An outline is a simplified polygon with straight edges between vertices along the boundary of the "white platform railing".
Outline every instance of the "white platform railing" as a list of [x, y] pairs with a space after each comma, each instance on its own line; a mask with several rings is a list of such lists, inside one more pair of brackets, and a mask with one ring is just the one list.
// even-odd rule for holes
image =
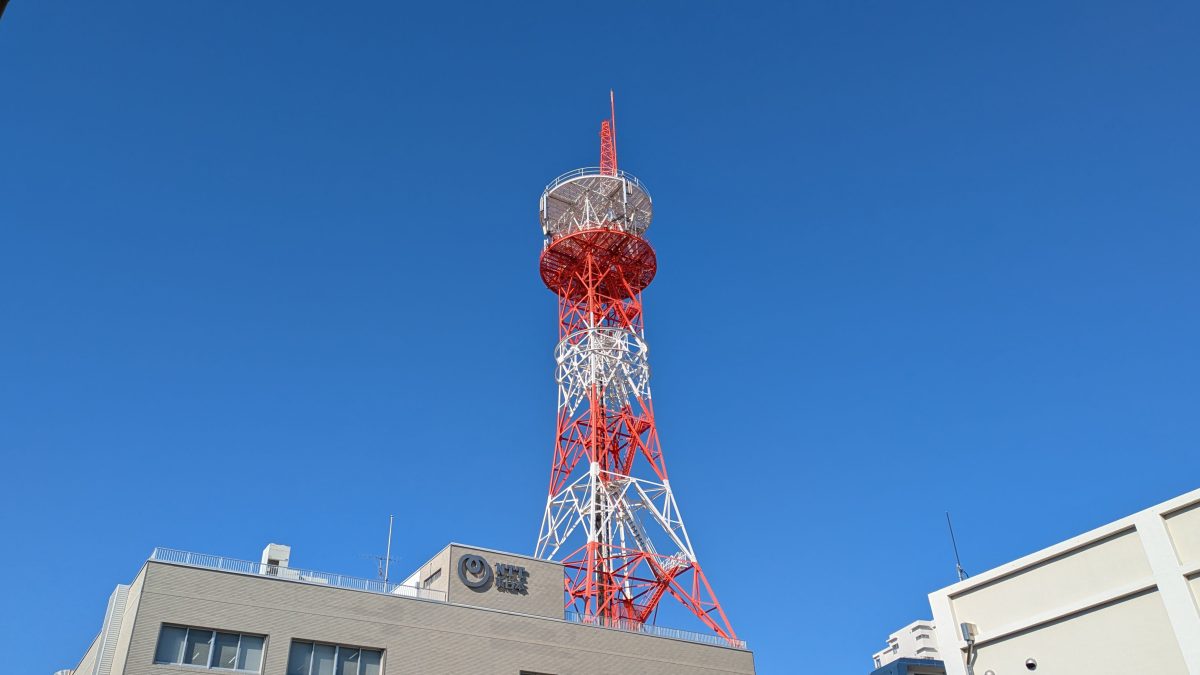
[[569, 171], [557, 177], [547, 185], [543, 193], [544, 194], [548, 193], [560, 185], [571, 180], [586, 176], [606, 176], [625, 179], [629, 183], [635, 186], [649, 198], [652, 199], [648, 190], [644, 184], [640, 182], [638, 178], [633, 175], [622, 170], [617, 170], [616, 175], [612, 176], [603, 173], [601, 167], [585, 167]]
[[565, 614], [565, 619], [569, 622], [616, 630], [650, 635], [718, 646], [746, 650], [747, 646], [744, 640], [729, 639], [715, 634], [708, 634], [647, 624], [625, 619], [612, 619], [587, 616], [568, 610]]
[[445, 592], [388, 582], [378, 579], [369, 579], [331, 573], [265, 564], [220, 556], [159, 547], [154, 549], [149, 559], [154, 561], [249, 575], [262, 576], [289, 581], [383, 594], [445, 602]]

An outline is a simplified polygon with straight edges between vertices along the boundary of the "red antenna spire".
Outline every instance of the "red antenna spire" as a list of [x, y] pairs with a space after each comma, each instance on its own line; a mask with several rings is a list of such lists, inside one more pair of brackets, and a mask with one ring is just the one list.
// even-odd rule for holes
[[616, 176], [617, 172], [616, 137], [615, 120], [615, 96], [613, 90], [610, 90], [610, 119], [602, 122], [600, 134], [601, 142], [601, 160], [600, 167], [602, 175]]

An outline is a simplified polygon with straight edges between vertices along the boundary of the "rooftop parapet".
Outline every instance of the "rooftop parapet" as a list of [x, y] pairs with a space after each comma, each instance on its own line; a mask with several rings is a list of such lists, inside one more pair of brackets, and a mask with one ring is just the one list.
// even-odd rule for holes
[[[391, 583], [378, 579], [369, 579], [243, 560], [230, 557], [159, 547], [153, 550], [148, 560], [167, 564], [213, 570], [230, 573], [256, 576], [283, 581], [315, 585], [452, 604], [447, 602], [447, 592], [406, 583]], [[740, 640], [624, 620], [611, 620], [586, 617], [567, 611], [561, 620], [594, 627], [743, 650], [747, 649], [746, 643]]]
[[387, 582], [380, 579], [367, 579], [332, 573], [320, 572], [208, 554], [158, 547], [151, 554], [148, 560], [179, 565], [211, 569], [240, 574], [261, 576], [276, 579], [338, 588], [442, 602], [446, 602], [446, 593], [437, 590]]

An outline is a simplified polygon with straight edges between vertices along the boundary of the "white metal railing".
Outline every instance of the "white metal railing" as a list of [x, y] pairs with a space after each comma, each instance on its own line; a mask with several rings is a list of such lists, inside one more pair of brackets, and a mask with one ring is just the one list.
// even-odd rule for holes
[[747, 646], [745, 640], [730, 639], [714, 634], [707, 634], [641, 623], [627, 619], [612, 619], [600, 617], [588, 616], [568, 610], [565, 614], [565, 619], [569, 622], [623, 631], [676, 639], [724, 647], [746, 650]]
[[149, 559], [154, 561], [242, 574], [261, 576], [290, 581], [406, 597], [446, 602], [445, 592], [388, 582], [377, 579], [368, 579], [261, 563], [214, 555], [197, 553], [167, 548], [156, 547]]
[[[557, 177], [547, 185], [543, 193], [544, 194], [548, 193], [560, 185], [571, 180], [581, 177], [588, 176], [604, 176], [609, 175], [602, 173], [601, 167], [585, 167], [569, 171]], [[644, 193], [648, 198], [652, 199], [648, 190], [645, 185], [638, 180], [634, 175], [621, 170], [617, 170], [616, 175], [611, 177], [622, 178], [632, 184]]]

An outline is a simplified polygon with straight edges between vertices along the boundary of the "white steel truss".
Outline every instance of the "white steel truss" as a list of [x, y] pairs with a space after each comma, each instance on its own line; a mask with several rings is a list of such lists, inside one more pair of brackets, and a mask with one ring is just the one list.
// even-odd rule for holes
[[617, 410], [629, 400], [650, 397], [649, 379], [648, 346], [642, 338], [632, 331], [614, 327], [593, 327], [570, 334], [557, 345], [555, 352], [559, 410], [573, 415], [594, 388], [599, 387], [603, 393], [605, 406]]
[[636, 548], [649, 553], [663, 556], [669, 561], [666, 566], [684, 566], [696, 561], [691, 543], [668, 481], [657, 482], [601, 470], [598, 463], [593, 462], [586, 473], [549, 498], [535, 555], [544, 559], [553, 559], [578, 529], [589, 543], [602, 540], [626, 548]]

